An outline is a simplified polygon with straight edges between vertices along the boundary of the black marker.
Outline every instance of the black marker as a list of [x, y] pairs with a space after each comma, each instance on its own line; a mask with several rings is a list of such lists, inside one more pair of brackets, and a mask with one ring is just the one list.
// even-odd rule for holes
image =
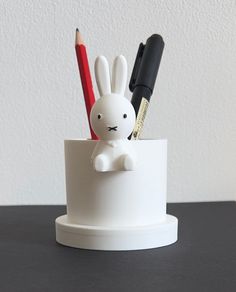
[[132, 135], [128, 138], [138, 139], [141, 132], [149, 103], [154, 87], [160, 63], [164, 46], [164, 42], [161, 36], [157, 34], [153, 34], [152, 36], [148, 38], [145, 45], [141, 43], [138, 50], [135, 62], [130, 81], [129, 86], [131, 92], [133, 92], [131, 102], [134, 107], [136, 114], [136, 121], [134, 129]]

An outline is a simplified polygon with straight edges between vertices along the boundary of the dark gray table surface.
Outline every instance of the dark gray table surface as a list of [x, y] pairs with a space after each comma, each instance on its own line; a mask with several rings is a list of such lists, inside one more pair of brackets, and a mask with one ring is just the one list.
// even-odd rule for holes
[[61, 291], [65, 292], [76, 291], [115, 291], [186, 291], [191, 292], [198, 291], [213, 291], [236, 292], [236, 202], [218, 202], [216, 203], [181, 203], [168, 205], [168, 213], [177, 216], [179, 220], [179, 239], [177, 243], [166, 247], [141, 251], [115, 252], [92, 251], [65, 247], [55, 243], [55, 232], [54, 221], [57, 216], [65, 213], [65, 206], [44, 206], [0, 207], [0, 292], [35, 291]]

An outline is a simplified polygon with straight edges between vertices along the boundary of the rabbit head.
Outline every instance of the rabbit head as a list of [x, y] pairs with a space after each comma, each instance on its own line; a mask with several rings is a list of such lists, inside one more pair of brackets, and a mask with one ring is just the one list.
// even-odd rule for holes
[[134, 109], [132, 105], [128, 99], [124, 97], [124, 95], [127, 77], [127, 62], [123, 55], [115, 58], [112, 71], [112, 81], [111, 81], [107, 59], [103, 56], [98, 56], [95, 62], [95, 75], [100, 97], [95, 103], [91, 109], [90, 118], [91, 126], [98, 137], [102, 140], [114, 140], [127, 138], [133, 130], [136, 117]]

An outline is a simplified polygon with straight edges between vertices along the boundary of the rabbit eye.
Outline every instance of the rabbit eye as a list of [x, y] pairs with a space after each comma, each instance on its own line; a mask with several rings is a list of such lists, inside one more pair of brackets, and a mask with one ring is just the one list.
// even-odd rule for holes
[[123, 118], [127, 118], [127, 114], [123, 114]]
[[101, 119], [102, 117], [101, 113], [100, 115], [99, 113], [97, 116], [98, 119]]

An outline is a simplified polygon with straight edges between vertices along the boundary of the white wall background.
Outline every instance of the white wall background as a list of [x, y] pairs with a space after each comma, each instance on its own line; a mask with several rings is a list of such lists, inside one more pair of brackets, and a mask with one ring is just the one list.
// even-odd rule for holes
[[[236, 200], [236, 49], [236, 1], [192, 1], [134, 1], [104, 1], [62, 1], [56, 0], [36, 1], [22, 0], [17, 1], [1, 0], [0, 5], [0, 204], [59, 204], [65, 202], [63, 142], [64, 138], [73, 138], [88, 137], [89, 133], [85, 109], [74, 49], [74, 40], [75, 28], [79, 27], [87, 44], [91, 68], [97, 55], [105, 54], [111, 62], [116, 55], [122, 53], [127, 57], [130, 75], [139, 42], [144, 41], [154, 32], [162, 35], [166, 44], [155, 90], [147, 116], [143, 137], [167, 138], [169, 142], [168, 181], [168, 201]], [[131, 96], [127, 88], [127, 98]]]

